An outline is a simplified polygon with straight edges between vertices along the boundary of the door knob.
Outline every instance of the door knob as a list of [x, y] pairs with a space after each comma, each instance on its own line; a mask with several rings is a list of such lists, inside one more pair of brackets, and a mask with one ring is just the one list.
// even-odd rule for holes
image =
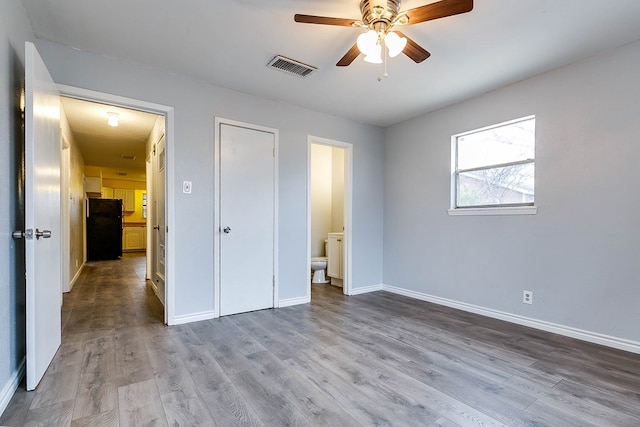
[[52, 234], [53, 233], [49, 230], [44, 230], [40, 231], [40, 230], [36, 228], [35, 236], [38, 241], [41, 237], [45, 239], [51, 238]]
[[229, 234], [231, 230], [232, 229], [228, 226], [223, 229], [223, 230], [225, 234]]
[[159, 225], [154, 225], [156, 226], [153, 226], [154, 231], [155, 230], [159, 230], [160, 229]]

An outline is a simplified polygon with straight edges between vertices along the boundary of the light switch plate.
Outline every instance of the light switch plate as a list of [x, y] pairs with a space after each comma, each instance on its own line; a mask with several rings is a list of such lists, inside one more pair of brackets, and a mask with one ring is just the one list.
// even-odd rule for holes
[[183, 193], [186, 194], [191, 194], [192, 192], [192, 182], [190, 181], [183, 181]]

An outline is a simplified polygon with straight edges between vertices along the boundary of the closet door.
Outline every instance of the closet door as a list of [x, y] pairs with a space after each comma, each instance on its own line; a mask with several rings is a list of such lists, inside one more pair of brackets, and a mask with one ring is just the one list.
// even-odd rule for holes
[[274, 268], [275, 148], [275, 133], [222, 123], [219, 128], [220, 136], [220, 249], [219, 257], [220, 273], [220, 316], [274, 307]]

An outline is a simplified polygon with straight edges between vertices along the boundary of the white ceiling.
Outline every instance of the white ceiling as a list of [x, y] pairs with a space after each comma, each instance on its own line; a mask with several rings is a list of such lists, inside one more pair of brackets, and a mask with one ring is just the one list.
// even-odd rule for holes
[[[101, 166], [103, 178], [141, 181], [145, 181], [146, 142], [158, 116], [154, 114], [75, 99], [62, 97], [61, 102], [75, 141], [83, 157], [86, 166]], [[107, 126], [107, 112], [116, 112], [119, 116], [119, 127]], [[122, 155], [136, 157], [132, 160], [122, 159]]]
[[[295, 23], [292, 16], [297, 13], [360, 19], [359, 0], [123, 0], [95, 1], [77, 0], [22, 0], [37, 36], [84, 50], [142, 63], [190, 76], [214, 84], [379, 126], [387, 126], [534, 75], [640, 39], [640, 0], [476, 0], [474, 10], [469, 13], [405, 27], [402, 31], [433, 54], [419, 65], [402, 55], [388, 62], [389, 77], [378, 82], [377, 77], [382, 74], [381, 66], [364, 63], [361, 56], [349, 67], [339, 68], [334, 65], [352, 45], [361, 29]], [[317, 67], [318, 71], [303, 80], [265, 67], [267, 62], [277, 53]], [[405, 10], [433, 2], [429, 0], [404, 0], [401, 9]]]

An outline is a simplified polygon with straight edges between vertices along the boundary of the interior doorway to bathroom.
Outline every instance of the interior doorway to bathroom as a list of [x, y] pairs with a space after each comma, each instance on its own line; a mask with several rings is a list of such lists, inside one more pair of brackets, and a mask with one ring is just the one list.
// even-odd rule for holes
[[308, 252], [307, 260], [308, 282], [308, 297], [311, 298], [312, 275], [311, 260], [320, 257], [329, 258], [324, 272], [316, 275], [316, 282], [320, 282], [323, 276], [327, 286], [342, 287], [343, 293], [349, 295], [351, 291], [352, 214], [352, 144], [318, 137], [308, 136], [308, 162], [307, 169], [308, 183], [307, 230]]

